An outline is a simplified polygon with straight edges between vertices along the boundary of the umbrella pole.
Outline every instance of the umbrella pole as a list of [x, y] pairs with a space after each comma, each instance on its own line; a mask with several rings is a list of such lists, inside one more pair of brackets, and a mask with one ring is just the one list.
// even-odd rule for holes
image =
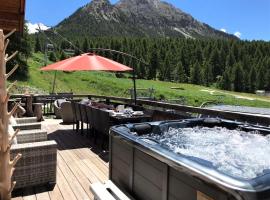
[[57, 71], [55, 71], [54, 77], [52, 90], [52, 94], [54, 94], [55, 90], [56, 79]]
[[135, 70], [133, 70], [133, 77], [132, 78], [133, 82], [134, 96], [134, 103], [136, 106], [137, 102], [137, 98], [136, 85], [136, 79]]

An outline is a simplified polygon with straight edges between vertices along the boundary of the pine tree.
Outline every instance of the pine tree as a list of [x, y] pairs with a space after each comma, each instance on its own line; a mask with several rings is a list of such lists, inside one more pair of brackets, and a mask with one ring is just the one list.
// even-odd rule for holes
[[197, 43], [196, 46], [197, 46], [195, 50], [195, 61], [200, 62], [198, 63], [202, 63], [203, 59], [202, 50], [199, 44], [201, 43]]
[[243, 69], [241, 63], [236, 63], [234, 66], [233, 71], [234, 75], [233, 80], [234, 87], [234, 91], [238, 92], [242, 92], [244, 88], [244, 74]]
[[147, 79], [156, 79], [157, 72], [157, 68], [158, 69], [160, 68], [160, 64], [159, 55], [157, 51], [153, 51], [151, 56], [149, 68], [147, 76]]
[[200, 84], [201, 82], [201, 73], [200, 66], [198, 62], [197, 62], [192, 66], [191, 70], [190, 79], [190, 83], [195, 84]]
[[82, 53], [80, 49], [81, 49], [81, 47], [79, 41], [77, 40], [75, 44], [75, 46], [76, 46], [74, 55], [77, 56], [81, 54]]
[[40, 37], [36, 36], [35, 45], [35, 52], [41, 52], [42, 50], [39, 38]]
[[57, 60], [56, 56], [54, 52], [51, 52], [49, 56], [49, 60], [53, 62], [56, 62]]
[[88, 53], [89, 49], [89, 43], [87, 38], [85, 38], [83, 44], [83, 51], [84, 53]]
[[63, 51], [62, 51], [60, 56], [60, 60], [64, 60], [67, 59], [67, 56], [65, 52]]
[[[270, 91], [270, 57], [269, 57], [266, 62], [266, 68], [267, 70], [265, 78], [266, 78], [265, 83], [265, 89], [268, 91]], [[270, 46], [269, 49], [270, 51]]]
[[206, 86], [210, 86], [210, 85], [213, 81], [213, 77], [212, 68], [211, 66], [207, 61], [204, 66], [204, 68], [202, 74], [203, 81]]
[[224, 90], [231, 90], [231, 77], [228, 69], [226, 69], [225, 72], [224, 72], [219, 84], [219, 87]]
[[220, 75], [222, 75], [222, 71], [221, 70], [222, 66], [220, 62], [219, 52], [218, 52], [217, 48], [215, 48], [210, 57], [209, 64], [211, 65], [214, 78], [215, 78]]
[[238, 42], [233, 42], [232, 49], [231, 47], [231, 52], [232, 52], [237, 63], [237, 61], [241, 61], [239, 59], [239, 53], [240, 55], [239, 51], [239, 47]]
[[70, 44], [68, 42], [63, 40], [64, 41], [62, 41], [60, 46], [62, 50], [69, 49], [70, 48]]
[[224, 71], [225, 71], [226, 65], [226, 54], [224, 49], [222, 48], [219, 53], [220, 62], [221, 70], [220, 69], [221, 73], [222, 75]]
[[10, 38], [10, 44], [8, 45], [7, 52], [10, 55], [16, 51], [20, 52], [11, 60], [7, 63], [7, 71], [9, 71], [17, 64], [20, 66], [16, 71], [11, 77], [11, 79], [26, 80], [27, 80], [29, 74], [27, 62], [28, 58], [31, 56], [32, 52], [31, 39], [28, 33], [28, 30], [26, 25], [24, 25], [24, 34], [22, 35], [18, 33], [13, 34]]
[[254, 93], [256, 89], [256, 82], [257, 76], [256, 72], [255, 67], [252, 67], [249, 74], [249, 92], [250, 92]]
[[266, 91], [270, 91], [270, 69], [268, 69], [266, 74], [266, 78], [265, 89]]
[[178, 75], [177, 73], [178, 77], [178, 81], [181, 83], [186, 83], [187, 81], [187, 77], [185, 73], [184, 68], [181, 62], [179, 62], [176, 67], [178, 70]]
[[167, 54], [166, 55], [163, 67], [164, 71], [163, 78], [163, 80], [170, 81], [171, 81], [172, 77], [171, 76], [172, 74], [171, 71], [172, 73], [171, 68], [171, 63], [170, 56], [171, 55]]
[[236, 61], [234, 56], [232, 52], [230, 50], [229, 54], [226, 59], [226, 67], [232, 68], [234, 65]]
[[257, 75], [256, 81], [257, 85], [257, 89], [262, 90], [264, 89], [266, 81], [265, 80], [265, 74], [266, 76], [263, 66], [261, 66], [256, 68], [259, 68]]

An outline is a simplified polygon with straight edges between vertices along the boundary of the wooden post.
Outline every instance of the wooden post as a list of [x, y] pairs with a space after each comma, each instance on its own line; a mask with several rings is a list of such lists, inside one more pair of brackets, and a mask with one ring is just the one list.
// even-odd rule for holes
[[0, 29], [0, 200], [7, 200], [11, 199], [11, 193], [16, 183], [17, 182], [11, 182], [12, 175], [14, 170], [14, 166], [21, 157], [21, 154], [19, 154], [15, 157], [13, 161], [10, 161], [10, 146], [14, 138], [20, 130], [17, 130], [10, 136], [8, 132], [9, 119], [16, 110], [18, 105], [15, 106], [9, 114], [7, 108], [9, 97], [9, 88], [6, 87], [6, 81], [9, 76], [16, 70], [18, 66], [16, 66], [8, 73], [6, 73], [6, 63], [16, 55], [16, 52], [9, 57], [5, 53], [9, 42], [6, 38], [16, 31], [15, 30], [10, 33], [6, 36], [4, 35], [3, 30]]
[[29, 94], [27, 94], [26, 96], [25, 94], [26, 104], [26, 116], [31, 117], [35, 116], [34, 115], [33, 108], [33, 95]]

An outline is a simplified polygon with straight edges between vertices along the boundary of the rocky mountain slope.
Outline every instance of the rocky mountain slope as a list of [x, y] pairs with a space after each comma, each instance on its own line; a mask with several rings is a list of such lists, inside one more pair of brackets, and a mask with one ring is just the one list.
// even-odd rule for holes
[[113, 5], [107, 0], [92, 0], [92, 1], [61, 22], [56, 28], [60, 32], [67, 35], [76, 37], [81, 36], [113, 36], [158, 37], [175, 37], [198, 38], [204, 37], [219, 38], [236, 38], [235, 36], [224, 33], [215, 29], [204, 23], [200, 22], [192, 17], [192, 16], [184, 12], [170, 4], [159, 0], [121, 0], [117, 3]]

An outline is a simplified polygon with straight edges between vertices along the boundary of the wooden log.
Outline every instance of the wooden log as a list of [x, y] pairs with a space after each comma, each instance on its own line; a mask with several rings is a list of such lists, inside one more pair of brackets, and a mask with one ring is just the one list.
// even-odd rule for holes
[[25, 95], [26, 103], [26, 116], [31, 117], [35, 116], [34, 115], [33, 108], [33, 96], [29, 94], [27, 94]]
[[44, 121], [43, 116], [42, 105], [44, 104], [40, 103], [33, 103], [34, 109], [34, 116], [37, 117], [37, 121], [40, 121], [38, 122], [43, 121]]

